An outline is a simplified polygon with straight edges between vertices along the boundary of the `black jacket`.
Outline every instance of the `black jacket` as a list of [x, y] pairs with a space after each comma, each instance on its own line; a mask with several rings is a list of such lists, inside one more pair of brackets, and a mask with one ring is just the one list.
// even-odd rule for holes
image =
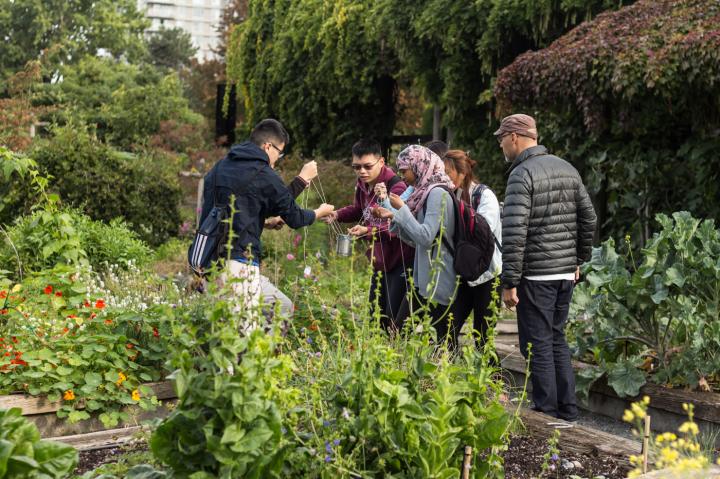
[[505, 197], [502, 225], [502, 242], [503, 248], [502, 283], [505, 288], [517, 287], [521, 277], [575, 272], [577, 266], [590, 259], [596, 220], [594, 208], [579, 173], [569, 162], [547, 153], [546, 147], [538, 145], [527, 149], [518, 156], [511, 166]]
[[231, 193], [235, 195], [235, 214], [232, 225], [236, 237], [233, 242], [232, 259], [245, 258], [248, 246], [250, 246], [254, 261], [260, 262], [262, 252], [260, 239], [266, 218], [280, 216], [291, 228], [298, 228], [312, 224], [315, 219], [314, 211], [302, 209], [295, 201], [293, 196], [278, 174], [270, 167], [269, 160], [265, 152], [250, 141], [232, 146], [228, 155], [217, 163], [205, 176], [203, 206], [200, 222], [204, 220], [212, 208], [215, 200], [220, 204], [228, 204]]

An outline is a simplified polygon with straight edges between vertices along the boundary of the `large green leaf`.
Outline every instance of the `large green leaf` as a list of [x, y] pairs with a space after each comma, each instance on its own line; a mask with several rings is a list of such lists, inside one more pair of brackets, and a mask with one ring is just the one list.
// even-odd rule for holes
[[72, 446], [58, 442], [42, 440], [35, 444], [34, 448], [35, 456], [35, 460], [38, 462], [40, 471], [54, 478], [62, 478], [71, 473], [74, 469], [78, 461], [78, 453]]
[[609, 366], [608, 375], [608, 383], [620, 397], [633, 397], [638, 395], [642, 386], [647, 383], [644, 373], [638, 369], [633, 361], [627, 360], [623, 360]]

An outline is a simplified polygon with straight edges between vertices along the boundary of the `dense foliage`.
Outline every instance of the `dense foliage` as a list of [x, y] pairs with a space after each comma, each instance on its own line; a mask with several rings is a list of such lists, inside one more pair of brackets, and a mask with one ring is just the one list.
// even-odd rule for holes
[[495, 89], [500, 113], [521, 109], [535, 110], [540, 118], [541, 133], [549, 143], [583, 169], [596, 196], [604, 236], [610, 233], [620, 239], [628, 225], [632, 226], [634, 239], [641, 245], [649, 239], [651, 220], [656, 213], [687, 209], [697, 216], [720, 218], [718, 179], [720, 142], [720, 6], [715, 0], [644, 0], [615, 12], [603, 14], [593, 21], [583, 24], [545, 49], [524, 54], [499, 74]]
[[491, 141], [491, 85], [498, 67], [507, 65], [518, 53], [544, 45], [584, 19], [623, 3], [606, 0], [558, 2], [500, 2], [489, 0], [467, 3], [445, 0], [363, 2], [356, 0], [329, 2], [321, 0], [305, 0], [298, 2], [250, 1], [246, 20], [235, 28], [228, 49], [228, 77], [239, 84], [245, 101], [247, 120], [250, 125], [264, 116], [276, 116], [287, 122], [301, 150], [306, 153], [316, 151], [326, 155], [346, 154], [353, 142], [361, 136], [391, 136], [398, 106], [396, 88], [420, 90], [426, 101], [439, 105], [445, 114], [444, 125], [452, 130], [457, 144], [470, 146], [485, 135]]
[[0, 479], [9, 479], [13, 478], [22, 479], [27, 478], [60, 479], [66, 477], [73, 471], [78, 459], [78, 453], [72, 446], [52, 441], [41, 440], [37, 427], [31, 421], [22, 417], [20, 408], [14, 408], [7, 410], [0, 410], [0, 473]]
[[583, 269], [587, 280], [576, 289], [573, 308], [581, 316], [569, 327], [575, 338], [578, 355], [594, 362], [597, 366], [580, 372], [586, 386], [604, 373], [608, 373], [608, 383], [621, 395], [636, 395], [646, 380], [677, 386], [699, 387], [706, 390], [719, 385], [720, 357], [720, 270], [720, 232], [713, 221], [693, 219], [687, 211], [673, 214], [672, 218], [662, 215], [657, 216], [660, 229], [641, 252], [641, 258], [634, 258], [627, 238], [623, 252], [616, 252], [614, 240], [610, 239], [594, 250], [592, 260]]

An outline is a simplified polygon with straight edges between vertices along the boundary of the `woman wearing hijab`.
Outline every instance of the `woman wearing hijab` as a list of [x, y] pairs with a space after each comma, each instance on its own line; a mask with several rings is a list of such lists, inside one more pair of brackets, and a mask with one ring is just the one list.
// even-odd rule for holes
[[[451, 244], [454, 233], [454, 204], [449, 192], [454, 190], [455, 186], [445, 172], [444, 164], [440, 157], [427, 148], [419, 145], [410, 145], [398, 155], [397, 168], [405, 183], [414, 187], [412, 194], [404, 202], [398, 195], [390, 194], [390, 204], [398, 211], [394, 212], [379, 208], [377, 213], [383, 217], [392, 219], [390, 231], [398, 235], [400, 239], [415, 248], [413, 275], [414, 281], [420, 301], [427, 305], [439, 343], [449, 339], [450, 347], [456, 349], [458, 332], [456, 323], [448, 324], [456, 289], [456, 273], [453, 266], [453, 255], [444, 243]], [[402, 308], [398, 320], [404, 320], [413, 305], [405, 301]], [[441, 226], [446, 241], [440, 241]]]

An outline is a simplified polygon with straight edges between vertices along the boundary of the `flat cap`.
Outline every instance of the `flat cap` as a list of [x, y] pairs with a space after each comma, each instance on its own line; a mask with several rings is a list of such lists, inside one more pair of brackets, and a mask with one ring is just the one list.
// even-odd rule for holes
[[514, 133], [537, 140], [538, 134], [534, 118], [528, 115], [522, 114], [513, 114], [502, 119], [500, 127], [494, 134], [496, 136], [503, 136], [507, 134]]

